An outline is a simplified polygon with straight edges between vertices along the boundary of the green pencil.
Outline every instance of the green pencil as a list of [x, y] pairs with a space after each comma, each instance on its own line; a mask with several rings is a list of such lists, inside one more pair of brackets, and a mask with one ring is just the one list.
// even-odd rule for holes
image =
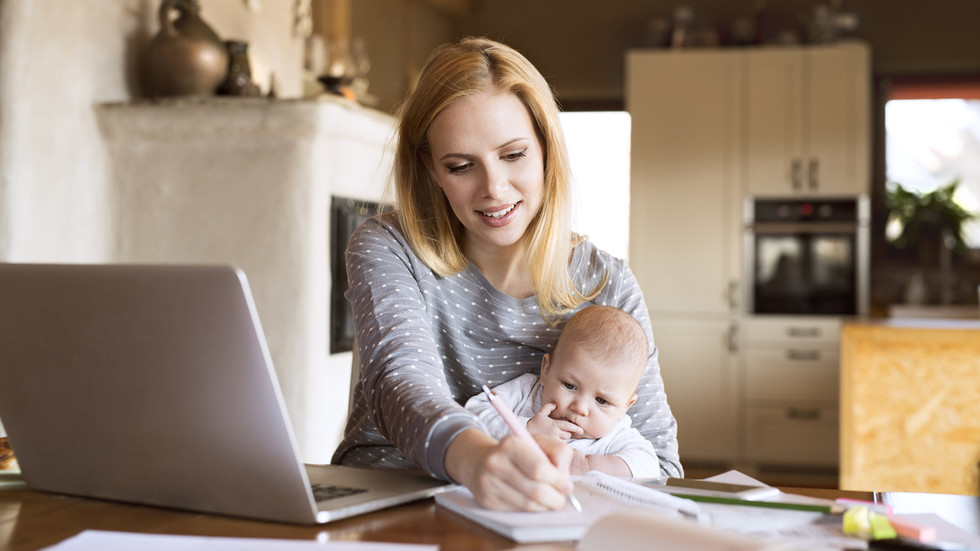
[[847, 509], [843, 506], [814, 504], [780, 502], [747, 500], [735, 498], [677, 493], [671, 492], [671, 494], [677, 497], [689, 499], [693, 501], [700, 502], [759, 507], [796, 510], [829, 513], [842, 513]]

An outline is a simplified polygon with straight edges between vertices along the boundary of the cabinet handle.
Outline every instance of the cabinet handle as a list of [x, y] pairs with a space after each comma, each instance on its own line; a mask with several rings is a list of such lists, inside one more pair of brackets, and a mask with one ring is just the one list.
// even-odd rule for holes
[[799, 158], [794, 158], [791, 165], [791, 172], [792, 186], [795, 191], [800, 191], [803, 187], [802, 177], [803, 163]]
[[820, 360], [820, 350], [792, 350], [787, 350], [786, 355], [787, 359], [795, 361], [815, 361]]
[[798, 420], [819, 420], [821, 416], [821, 411], [816, 408], [788, 408], [786, 411], [786, 416], [791, 419]]
[[820, 331], [818, 327], [788, 327], [786, 331], [789, 337], [811, 337], [815, 338], [820, 336]]
[[819, 187], [819, 160], [816, 158], [811, 158], [809, 161], [809, 176], [808, 174], [809, 189], [812, 191], [816, 191]]
[[728, 335], [728, 343], [729, 353], [734, 354], [738, 353], [738, 328], [736, 324], [731, 324], [729, 328]]
[[733, 279], [734, 280], [730, 280], [728, 288], [729, 304], [731, 309], [736, 309], [738, 305], [737, 298], [737, 292], [738, 286], [737, 281]]

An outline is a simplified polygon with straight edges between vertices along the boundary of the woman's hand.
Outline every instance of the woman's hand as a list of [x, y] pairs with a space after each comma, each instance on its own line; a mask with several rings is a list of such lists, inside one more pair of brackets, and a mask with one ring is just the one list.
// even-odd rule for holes
[[554, 419], [550, 418], [550, 414], [556, 409], [556, 404], [550, 402], [543, 405], [540, 410], [536, 413], [528, 420], [527, 425], [528, 431], [533, 435], [551, 436], [563, 440], [582, 435], [583, 429], [574, 423], [563, 419]]
[[566, 506], [567, 500], [566, 495], [572, 487], [568, 472], [574, 451], [559, 439], [544, 437], [535, 437], [548, 459], [546, 459], [526, 442], [514, 436], [509, 436], [498, 442], [478, 429], [470, 429], [457, 436], [446, 451], [446, 470], [454, 480], [470, 489], [478, 503], [485, 508], [500, 510], [544, 511], [560, 509]]

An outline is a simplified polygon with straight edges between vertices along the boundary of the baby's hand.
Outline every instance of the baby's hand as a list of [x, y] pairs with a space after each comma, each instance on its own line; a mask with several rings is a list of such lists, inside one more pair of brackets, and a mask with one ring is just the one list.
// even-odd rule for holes
[[570, 465], [569, 475], [585, 475], [591, 470], [588, 457], [585, 453], [580, 450], [575, 449], [573, 459]]
[[554, 403], [547, 403], [533, 416], [527, 421], [527, 428], [532, 434], [545, 435], [565, 440], [582, 434], [583, 429], [570, 421], [550, 418], [549, 415], [555, 410], [556, 406]]

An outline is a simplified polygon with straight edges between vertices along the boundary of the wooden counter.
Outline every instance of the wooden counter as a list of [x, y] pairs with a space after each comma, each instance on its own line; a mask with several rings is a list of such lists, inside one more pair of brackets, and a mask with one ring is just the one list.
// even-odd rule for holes
[[877, 322], [848, 322], [841, 329], [840, 454], [840, 489], [946, 493], [977, 496], [980, 455], [980, 321], [891, 319]]

